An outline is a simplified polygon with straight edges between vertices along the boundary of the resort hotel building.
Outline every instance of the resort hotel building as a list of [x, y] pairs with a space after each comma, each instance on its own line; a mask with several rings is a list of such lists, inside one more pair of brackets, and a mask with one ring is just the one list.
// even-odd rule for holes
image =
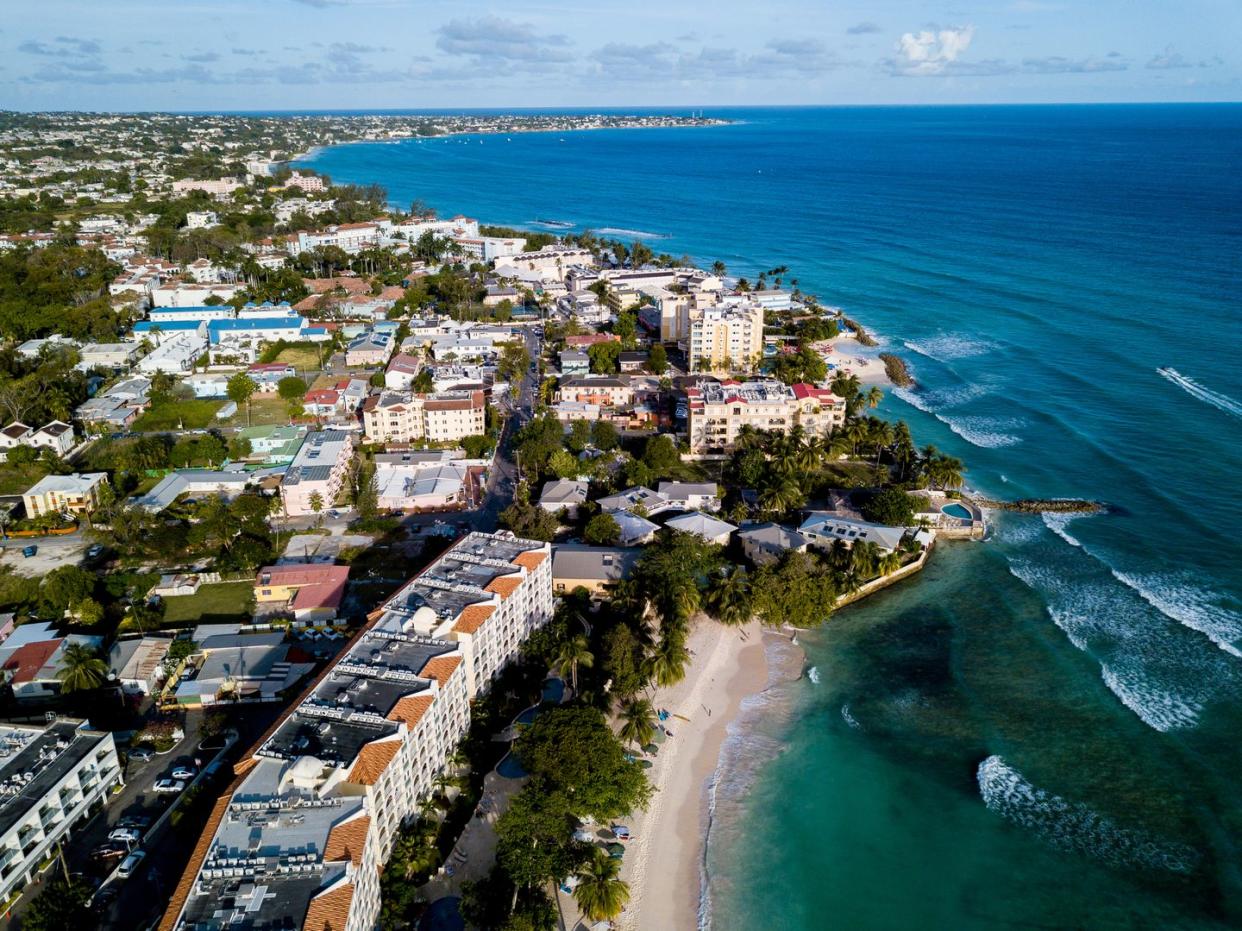
[[90, 731], [82, 721], [60, 719], [43, 728], [0, 725], [0, 901], [8, 901], [9, 897], [34, 879], [40, 866], [56, 852], [56, 847], [74, 827], [88, 820], [113, 787], [123, 782], [114, 740], [110, 733]]
[[800, 426], [808, 437], [826, 437], [845, 422], [846, 401], [829, 390], [802, 383], [789, 386], [775, 380], [761, 380], [742, 382], [728, 380], [723, 382], [703, 381], [686, 390], [689, 447], [692, 454], [723, 454], [732, 450], [743, 427], [786, 434], [795, 426]]
[[528, 634], [548, 621], [553, 611], [550, 545], [516, 538], [508, 532], [468, 534], [367, 617], [369, 623], [235, 767], [236, 778], [217, 802], [159, 926], [162, 931], [368, 931], [378, 926], [381, 872], [401, 825], [413, 818], [469, 725], [469, 704], [515, 655]]

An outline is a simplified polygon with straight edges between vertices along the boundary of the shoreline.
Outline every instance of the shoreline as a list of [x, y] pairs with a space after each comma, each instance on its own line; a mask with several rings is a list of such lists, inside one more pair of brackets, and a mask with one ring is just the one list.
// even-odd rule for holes
[[535, 127], [504, 130], [458, 130], [432, 135], [405, 134], [378, 139], [359, 138], [316, 145], [287, 159], [274, 162], [270, 164], [292, 166], [331, 148], [363, 144], [384, 144], [404, 142], [412, 140], [432, 140], [471, 135], [486, 136], [563, 132], [567, 133], [592, 132], [607, 130], [693, 129], [710, 128], [741, 124], [742, 121], [720, 119], [675, 125], [663, 125], [642, 123], [602, 126], [583, 126], [565, 129]]
[[657, 791], [649, 809], [635, 817], [630, 827], [636, 837], [624, 863], [621, 877], [630, 883], [631, 903], [617, 920], [618, 929], [698, 928], [704, 907], [708, 877], [706, 861], [709, 833], [714, 812], [714, 797], [727, 744], [744, 715], [747, 700], [767, 690], [774, 677], [768, 654], [769, 638], [780, 636], [753, 621], [741, 628], [728, 628], [701, 617], [692, 633], [689, 645], [694, 654], [685, 679], [671, 688], [657, 692], [653, 703], [670, 711], [673, 737], [665, 741], [650, 775]]

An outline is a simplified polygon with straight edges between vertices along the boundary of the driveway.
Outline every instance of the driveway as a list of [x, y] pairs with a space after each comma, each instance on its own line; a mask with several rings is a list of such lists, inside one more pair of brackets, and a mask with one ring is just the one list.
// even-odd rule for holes
[[[10, 538], [2, 542], [3, 551], [0, 555], [0, 564], [10, 565], [17, 574], [28, 577], [42, 577], [52, 570], [63, 565], [80, 563], [89, 544], [81, 529], [72, 534], [32, 538]], [[27, 558], [22, 555], [22, 550], [31, 544], [37, 547], [37, 555]]]

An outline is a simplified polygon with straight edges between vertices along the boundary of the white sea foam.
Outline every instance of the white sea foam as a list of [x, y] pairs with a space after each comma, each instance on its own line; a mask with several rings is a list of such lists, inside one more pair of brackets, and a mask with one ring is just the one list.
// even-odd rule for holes
[[668, 234], [624, 228], [607, 227], [603, 227], [595, 231], [597, 234], [618, 237], [628, 237], [636, 239], [663, 239], [668, 238]]
[[1206, 703], [1212, 698], [1216, 670], [1195, 651], [1173, 641], [1155, 618], [1143, 618], [1143, 609], [1127, 603], [1131, 597], [1110, 582], [1090, 581], [1091, 575], [1019, 558], [1009, 558], [1009, 572], [1043, 597], [1050, 617], [1076, 648], [1098, 659], [1104, 683], [1123, 704], [1153, 729], [1163, 732], [1195, 726]]
[[919, 341], [908, 340], [904, 341], [906, 348], [932, 359], [943, 362], [975, 357], [984, 355], [999, 347], [996, 343], [963, 334], [943, 334]]
[[1111, 569], [1112, 575], [1137, 593], [1149, 604], [1165, 615], [1192, 629], [1204, 634], [1223, 650], [1236, 657], [1242, 657], [1242, 651], [1236, 644], [1242, 640], [1242, 616], [1219, 603], [1217, 596], [1194, 585], [1191, 581], [1168, 574], [1153, 573], [1143, 574], [1130, 574]]
[[1235, 417], [1242, 418], [1242, 403], [1227, 395], [1209, 389], [1190, 378], [1182, 375], [1172, 368], [1157, 369], [1161, 376], [1180, 387], [1193, 397]]
[[895, 386], [891, 392], [897, 397], [914, 407], [937, 418], [959, 436], [974, 445], [983, 448], [999, 448], [1013, 446], [1022, 442], [1022, 437], [1014, 432], [1028, 423], [1020, 418], [980, 416], [952, 416], [941, 413], [935, 402], [935, 395]]
[[861, 723], [852, 715], [848, 703], [841, 706], [840, 712], [843, 719], [850, 728], [854, 730], [862, 730]]
[[817, 667], [812, 666], [807, 669], [806, 674], [807, 678], [814, 684], [820, 684], [820, 675]]
[[1081, 548], [1082, 544], [1078, 539], [1069, 534], [1066, 528], [1073, 521], [1082, 517], [1080, 513], [1042, 512], [1041, 518], [1046, 527], [1064, 541], [1077, 548]]
[[937, 389], [928, 393], [927, 398], [930, 404], [937, 409], [950, 408], [962, 405], [991, 393], [993, 389], [992, 384], [984, 381], [977, 381], [955, 387]]
[[1191, 871], [1200, 859], [1199, 853], [1188, 845], [1166, 841], [1147, 832], [1122, 826], [1084, 804], [1072, 801], [1037, 787], [1000, 757], [993, 755], [981, 762], [977, 774], [980, 795], [988, 809], [1032, 832], [1057, 849], [1081, 853], [1115, 867], [1154, 869], [1183, 873]]

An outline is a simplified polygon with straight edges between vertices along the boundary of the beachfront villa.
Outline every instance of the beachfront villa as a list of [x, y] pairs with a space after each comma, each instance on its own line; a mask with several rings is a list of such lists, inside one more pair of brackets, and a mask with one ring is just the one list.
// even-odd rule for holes
[[732, 450], [743, 427], [786, 434], [799, 425], [808, 437], [827, 437], [845, 422], [846, 402], [830, 390], [803, 383], [788, 386], [771, 378], [744, 382], [730, 381], [700, 381], [696, 386], [686, 389], [688, 421], [687, 429], [690, 452], [697, 455], [724, 455]]

